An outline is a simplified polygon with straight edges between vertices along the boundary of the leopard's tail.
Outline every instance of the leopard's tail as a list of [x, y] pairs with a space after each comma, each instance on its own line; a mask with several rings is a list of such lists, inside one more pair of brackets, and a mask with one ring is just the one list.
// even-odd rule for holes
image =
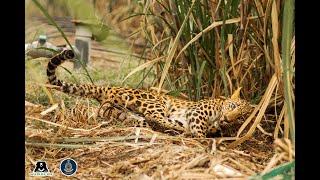
[[105, 89], [102, 87], [98, 87], [92, 84], [87, 84], [81, 85], [70, 83], [65, 82], [57, 78], [56, 73], [56, 68], [60, 65], [67, 60], [76, 58], [75, 57], [75, 53], [71, 50], [65, 50], [51, 58], [47, 66], [47, 75], [49, 83], [52, 85], [58, 86], [56, 89], [68, 94], [91, 98], [99, 99], [99, 97], [95, 97], [99, 95], [100, 94], [95, 92], [100, 92]]
[[64, 82], [63, 81], [58, 79], [56, 75], [56, 68], [60, 65], [65, 61], [70, 59], [74, 59], [75, 57], [75, 55], [73, 51], [71, 50], [65, 50], [51, 58], [49, 62], [48, 61], [47, 70], [47, 75], [49, 83], [52, 85], [61, 86], [59, 87], [63, 86]]

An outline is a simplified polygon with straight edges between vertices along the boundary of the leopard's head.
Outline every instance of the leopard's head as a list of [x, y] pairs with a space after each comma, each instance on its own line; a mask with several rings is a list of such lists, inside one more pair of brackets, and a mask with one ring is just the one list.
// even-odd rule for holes
[[252, 107], [249, 103], [249, 102], [245, 100], [240, 98], [240, 93], [241, 87], [234, 92], [230, 98], [226, 98], [223, 103], [222, 108], [222, 115], [220, 119], [220, 123], [226, 123], [231, 122], [239, 118], [240, 117], [249, 113], [252, 111]]

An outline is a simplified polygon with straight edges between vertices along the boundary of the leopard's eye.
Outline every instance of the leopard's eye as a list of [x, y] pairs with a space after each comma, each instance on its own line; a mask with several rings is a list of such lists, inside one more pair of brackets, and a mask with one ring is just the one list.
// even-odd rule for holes
[[234, 109], [238, 106], [236, 104], [232, 103], [230, 103], [229, 106], [231, 109]]

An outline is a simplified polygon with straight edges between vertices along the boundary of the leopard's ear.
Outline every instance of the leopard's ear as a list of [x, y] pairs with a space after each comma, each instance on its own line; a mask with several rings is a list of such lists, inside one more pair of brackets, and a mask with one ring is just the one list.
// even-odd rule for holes
[[236, 100], [236, 99], [240, 99], [240, 91], [242, 87], [240, 87], [235, 91], [234, 92], [231, 96], [231, 99]]

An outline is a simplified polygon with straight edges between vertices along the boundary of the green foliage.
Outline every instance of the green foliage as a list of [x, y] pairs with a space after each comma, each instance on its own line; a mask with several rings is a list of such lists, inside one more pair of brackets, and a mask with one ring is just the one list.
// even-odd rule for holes
[[[153, 52], [154, 58], [169, 55], [168, 50], [174, 43], [164, 39], [176, 37], [180, 28], [182, 28], [182, 33], [179, 39], [178, 52], [189, 42], [198, 35], [202, 36], [198, 40], [190, 44], [177, 59], [173, 58], [168, 77], [165, 81], [165, 88], [174, 91], [178, 89], [184, 89], [188, 92], [190, 99], [199, 99], [206, 95], [212, 96], [228, 95], [235, 89], [240, 86], [244, 88], [243, 95], [251, 100], [256, 94], [261, 94], [267, 86], [272, 75], [279, 67], [274, 66], [274, 60], [272, 56], [274, 48], [270, 39], [273, 36], [270, 24], [270, 3], [257, 1], [255, 2], [249, 1], [245, 3], [239, 0], [231, 1], [206, 1], [208, 0], [195, 1], [191, 14], [188, 18], [187, 25], [182, 27], [183, 22], [193, 1], [176, 0], [171, 2], [159, 0], [152, 4], [148, 4], [146, 0], [140, 11], [135, 13], [144, 17], [145, 21], [143, 27], [145, 27], [146, 39], [153, 48]], [[221, 24], [204, 33], [204, 29], [216, 22], [223, 22]], [[155, 64], [162, 71], [162, 62]], [[150, 31], [150, 25], [156, 30], [156, 34]], [[265, 17], [257, 17], [256, 15], [267, 13]], [[153, 36], [157, 37], [158, 41], [154, 43]], [[282, 22], [279, 15], [277, 21]], [[282, 7], [282, 2], [278, 4]]]
[[[294, 139], [294, 97], [292, 93], [294, 89], [294, 35], [293, 5], [292, 1], [245, 1], [235, 0], [231, 1], [207, 0], [176, 0], [172, 1], [159, 0], [155, 1], [139, 1], [141, 6], [140, 11], [134, 13], [134, 17], [141, 16], [141, 33], [151, 48], [151, 61], [164, 56], [165, 60], [153, 64], [156, 73], [155, 86], [162, 87], [174, 95], [187, 95], [190, 99], [197, 100], [207, 97], [229, 96], [237, 87], [242, 87], [241, 96], [251, 102], [257, 104], [267, 101], [263, 96], [273, 96], [272, 102], [264, 102], [264, 104], [277, 104], [275, 108], [270, 108], [269, 112], [274, 112], [275, 117], [279, 117], [279, 112], [275, 109], [282, 109], [285, 105], [284, 100], [286, 100], [287, 112], [284, 118], [276, 121], [290, 121], [290, 128], [286, 125], [284, 137], [288, 138], [287, 133], [290, 129], [292, 140]], [[275, 74], [277, 78], [275, 91], [266, 93], [266, 88], [274, 84], [271, 80]], [[176, 51], [171, 51], [172, 47], [176, 47]], [[284, 60], [282, 66], [280, 59]], [[127, 17], [133, 18], [132, 14]], [[163, 86], [162, 81], [165, 75]], [[188, 13], [191, 8], [191, 14]], [[169, 69], [166, 65], [170, 65]]]

